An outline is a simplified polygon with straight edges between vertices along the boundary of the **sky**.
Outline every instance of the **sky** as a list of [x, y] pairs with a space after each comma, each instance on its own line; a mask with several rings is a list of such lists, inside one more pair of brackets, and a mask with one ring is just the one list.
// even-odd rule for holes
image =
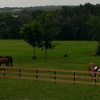
[[100, 0], [0, 0], [0, 8], [5, 7], [29, 7], [33, 6], [31, 7], [35, 6], [39, 6], [52, 5], [80, 5], [80, 4], [84, 5], [86, 3], [90, 3], [95, 5], [96, 4], [100, 4]]

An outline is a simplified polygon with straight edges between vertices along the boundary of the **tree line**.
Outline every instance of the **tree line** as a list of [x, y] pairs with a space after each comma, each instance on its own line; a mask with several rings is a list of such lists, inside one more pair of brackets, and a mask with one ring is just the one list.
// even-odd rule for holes
[[[21, 11], [18, 13], [0, 13], [0, 38], [3, 39], [21, 39], [24, 37], [20, 34], [21, 28], [24, 24], [25, 28], [28, 25], [32, 24], [31, 27], [32, 27], [33, 24], [34, 27], [38, 27], [36, 25], [36, 23], [40, 23], [39, 27], [38, 29], [44, 33], [44, 37], [47, 37], [47, 39], [49, 38], [48, 35], [52, 37], [55, 40], [99, 40], [100, 38], [100, 4], [92, 5], [94, 4], [87, 3], [83, 5], [73, 6], [63, 6], [59, 9], [53, 10], [35, 10], [29, 11], [25, 9]], [[34, 29], [35, 33], [39, 31]], [[30, 32], [28, 29], [24, 31], [26, 31]]]

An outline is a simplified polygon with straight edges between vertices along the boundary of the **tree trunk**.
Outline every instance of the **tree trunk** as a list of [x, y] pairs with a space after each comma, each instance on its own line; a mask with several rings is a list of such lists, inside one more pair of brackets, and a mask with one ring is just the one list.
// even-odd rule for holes
[[33, 54], [32, 59], [37, 59], [35, 55], [35, 48], [34, 46], [34, 50]]
[[45, 47], [45, 58], [47, 58], [47, 49]]
[[34, 46], [34, 51], [33, 55], [35, 56], [35, 48]]

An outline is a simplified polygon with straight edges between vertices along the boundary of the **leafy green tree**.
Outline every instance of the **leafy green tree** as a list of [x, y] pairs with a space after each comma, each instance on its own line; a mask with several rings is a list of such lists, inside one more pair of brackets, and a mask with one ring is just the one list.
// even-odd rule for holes
[[40, 45], [42, 33], [41, 25], [36, 21], [34, 20], [32, 21], [28, 24], [24, 24], [20, 29], [21, 36], [22, 36], [24, 40], [32, 46], [34, 47], [33, 59], [34, 58], [36, 58], [35, 53], [36, 50], [35, 49], [38, 45], [39, 43]]
[[88, 29], [88, 33], [89, 37], [93, 40], [100, 40], [100, 16], [92, 15], [90, 15], [88, 19], [88, 20], [85, 21], [86, 26], [87, 24]]
[[100, 56], [100, 41], [98, 41], [97, 50], [96, 55]]
[[8, 22], [7, 25], [9, 29], [9, 37], [13, 39], [19, 39], [20, 37], [20, 32], [19, 34], [20, 29], [20, 25], [21, 27], [19, 20], [19, 18], [17, 17], [9, 16], [7, 19]]
[[26, 10], [22, 10], [19, 16], [19, 20], [22, 25], [24, 24], [28, 24], [31, 20], [31, 14]]
[[42, 28], [43, 32], [42, 30], [43, 34], [42, 32], [43, 36], [42, 34], [42, 44], [38, 47], [40, 47], [44, 48], [45, 54], [45, 59], [47, 56], [47, 50], [50, 49], [54, 48], [56, 45], [55, 43], [52, 43], [55, 38], [56, 34], [57, 36], [58, 31], [57, 26], [58, 22], [52, 13], [48, 12], [46, 13], [42, 13], [40, 17], [39, 15], [37, 19], [40, 24], [41, 24]]
[[40, 17], [42, 13], [46, 11], [40, 10], [33, 10], [31, 13], [32, 19], [35, 19], [36, 20], [39, 15]]

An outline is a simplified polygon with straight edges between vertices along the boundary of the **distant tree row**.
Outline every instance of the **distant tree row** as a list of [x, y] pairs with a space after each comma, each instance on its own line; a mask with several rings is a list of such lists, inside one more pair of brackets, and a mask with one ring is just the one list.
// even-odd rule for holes
[[44, 11], [52, 10], [61, 9], [62, 5], [49, 5], [45, 6], [38, 6], [24, 7], [8, 7], [0, 8], [0, 12], [9, 13], [16, 13], [14, 12], [18, 13], [22, 10], [32, 11], [33, 10], [46, 10]]
[[[30, 11], [26, 10], [22, 10], [21, 12], [17, 13], [0, 13], [0, 38], [3, 39], [19, 39], [23, 38], [20, 33], [21, 27], [25, 26], [26, 24], [26, 26], [33, 22], [34, 23], [40, 23], [40, 27], [42, 27], [42, 34], [43, 32], [46, 36], [49, 33], [49, 36], [55, 34], [55, 35], [53, 38], [56, 40], [100, 40], [100, 4], [92, 5], [94, 4], [86, 3], [85, 5], [73, 6], [63, 6], [59, 9], [53, 10], [34, 10]], [[53, 16], [53, 20], [52, 17], [49, 21], [48, 19], [46, 20], [44, 15], [46, 14], [47, 17], [47, 15], [52, 14]], [[57, 21], [57, 24], [54, 23], [54, 20]], [[28, 30], [28, 29], [26, 31], [30, 32]], [[48, 32], [48, 30], [49, 30], [51, 31]], [[53, 23], [55, 24], [50, 24]], [[35, 27], [34, 25], [33, 27]]]

